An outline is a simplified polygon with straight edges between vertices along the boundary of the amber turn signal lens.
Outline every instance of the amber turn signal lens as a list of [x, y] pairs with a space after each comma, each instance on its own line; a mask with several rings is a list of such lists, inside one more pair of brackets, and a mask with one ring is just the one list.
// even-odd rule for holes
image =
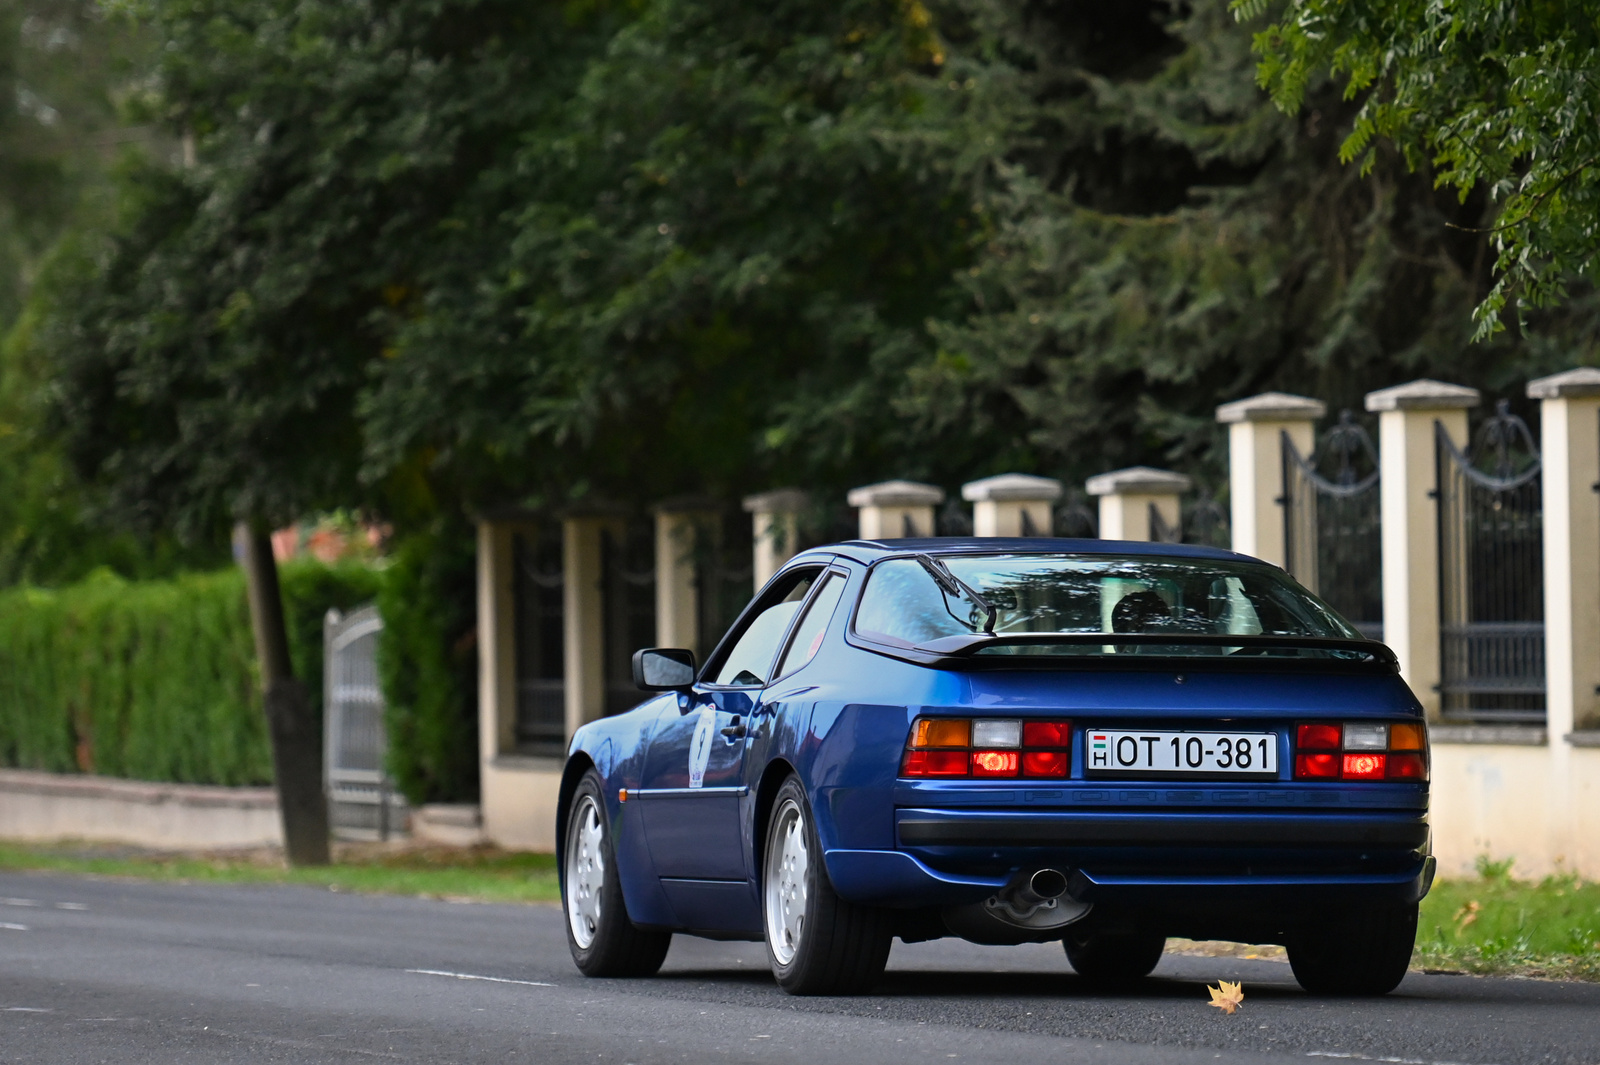
[[1426, 747], [1424, 726], [1416, 723], [1401, 723], [1391, 725], [1389, 745], [1391, 750], [1402, 751], [1422, 751]]
[[970, 742], [970, 721], [965, 719], [923, 719], [917, 722], [911, 746], [919, 748], [942, 747], [967, 747]]

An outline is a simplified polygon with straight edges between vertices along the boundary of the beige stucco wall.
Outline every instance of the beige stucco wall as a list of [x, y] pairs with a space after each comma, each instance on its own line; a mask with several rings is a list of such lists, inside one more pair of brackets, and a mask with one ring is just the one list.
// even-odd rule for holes
[[553, 852], [555, 845], [555, 817], [561, 773], [559, 760], [503, 755], [483, 764], [481, 772], [481, 788], [484, 836], [489, 842], [507, 849]]
[[1516, 858], [1514, 873], [1523, 877], [1547, 875], [1555, 866], [1549, 822], [1549, 752], [1545, 746], [1524, 746], [1435, 743], [1432, 748], [1431, 820], [1434, 850], [1442, 877], [1473, 876], [1477, 857], [1486, 854], [1495, 859]]

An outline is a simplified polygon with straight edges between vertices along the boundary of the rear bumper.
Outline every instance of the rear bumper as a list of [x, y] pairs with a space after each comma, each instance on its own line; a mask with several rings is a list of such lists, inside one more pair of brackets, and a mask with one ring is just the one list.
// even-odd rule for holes
[[1379, 815], [1237, 814], [1187, 813], [1131, 814], [1074, 813], [1028, 813], [907, 809], [900, 811], [896, 825], [901, 848], [994, 847], [1032, 847], [1071, 848], [1108, 845], [1157, 847], [1232, 846], [1277, 847], [1420, 848], [1428, 841], [1428, 824], [1414, 815]]
[[1434, 861], [1428, 855], [1429, 827], [1421, 811], [1259, 812], [1047, 811], [912, 808], [896, 810], [896, 850], [829, 849], [824, 860], [837, 892], [857, 903], [906, 908], [961, 905], [983, 900], [1023, 869], [1056, 868], [1068, 873], [1073, 897], [1112, 908], [1190, 906], [1214, 897], [1234, 906], [1249, 899], [1277, 912], [1332, 901], [1402, 902], [1419, 900], [1431, 886]]

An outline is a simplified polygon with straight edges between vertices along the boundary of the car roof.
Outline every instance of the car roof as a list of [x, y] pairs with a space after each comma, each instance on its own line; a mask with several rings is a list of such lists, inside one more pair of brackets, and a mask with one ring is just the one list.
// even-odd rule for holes
[[868, 564], [885, 557], [910, 553], [926, 553], [932, 555], [982, 555], [1003, 554], [1157, 556], [1266, 564], [1256, 558], [1220, 548], [1198, 545], [1142, 541], [1037, 537], [934, 537], [845, 541], [811, 548], [796, 557], [800, 558], [821, 554], [839, 555]]

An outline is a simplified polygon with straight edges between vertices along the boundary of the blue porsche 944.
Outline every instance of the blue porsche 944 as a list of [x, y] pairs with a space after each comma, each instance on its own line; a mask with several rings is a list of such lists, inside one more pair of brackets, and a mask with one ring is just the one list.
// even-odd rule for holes
[[1412, 953], [1419, 904], [1434, 876], [1427, 817], [1429, 756], [1422, 711], [1384, 644], [1368, 640], [1279, 568], [1236, 553], [1183, 545], [1049, 539], [942, 539], [845, 542], [797, 554], [765, 585], [702, 665], [685, 649], [644, 649], [633, 657], [637, 686], [655, 695], [631, 711], [584, 725], [572, 739], [560, 790], [557, 836], [567, 933], [577, 968], [591, 976], [649, 975], [659, 969], [674, 933], [764, 942], [777, 983], [793, 994], [860, 993], [881, 976], [894, 937], [910, 943], [952, 935], [988, 945], [1061, 940], [1071, 967], [1088, 980], [1136, 980], [1155, 968], [1169, 936], [1285, 945], [1297, 980], [1311, 993], [1385, 994], [1401, 981]]

